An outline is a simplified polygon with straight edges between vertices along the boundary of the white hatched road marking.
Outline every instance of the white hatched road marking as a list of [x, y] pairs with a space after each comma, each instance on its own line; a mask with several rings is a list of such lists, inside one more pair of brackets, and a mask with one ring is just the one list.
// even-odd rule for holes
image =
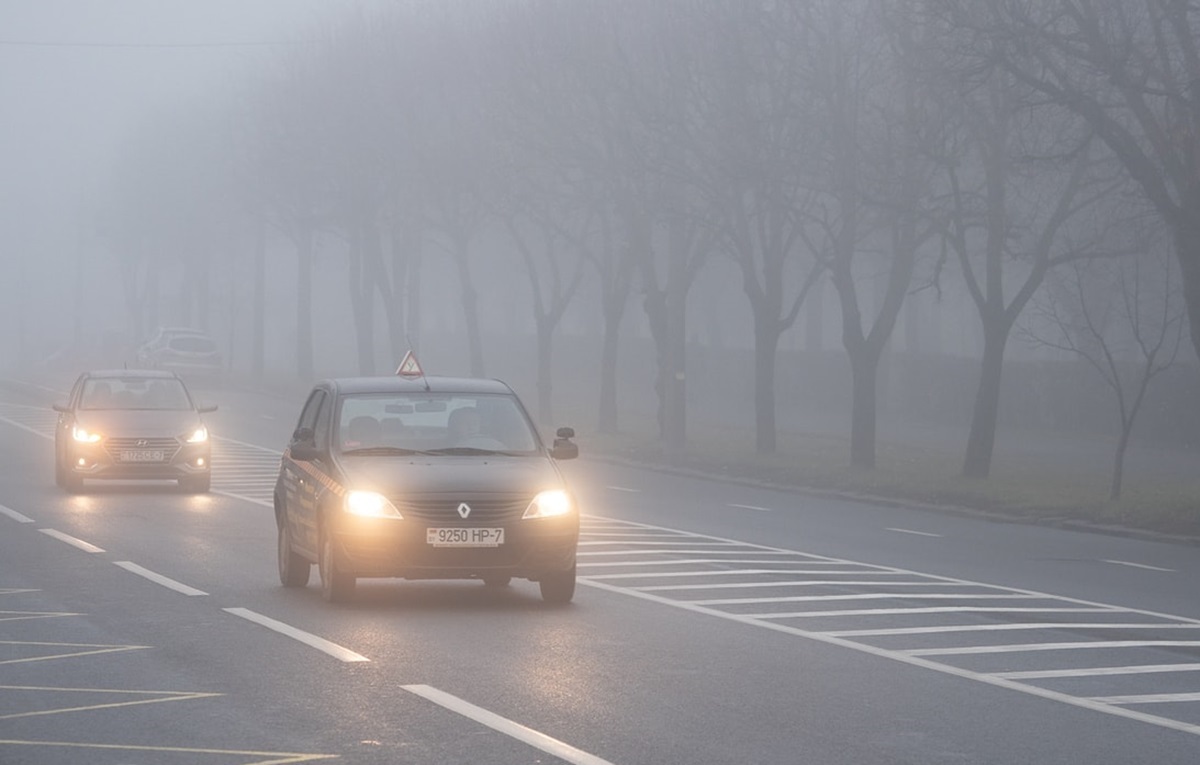
[[[1075, 676], [1119, 681], [1123, 677], [1157, 677], [1177, 683], [1182, 678], [1197, 678], [1200, 664], [1137, 661], [1151, 652], [1160, 659], [1163, 651], [1200, 647], [1200, 641], [1154, 639], [1156, 631], [1198, 630], [1200, 620], [840, 559], [630, 522], [624, 523], [630, 534], [622, 541], [616, 520], [584, 518], [583, 534], [590, 543], [579, 550], [580, 583], [600, 589], [853, 649], [1083, 708], [1200, 735], [1200, 725], [1184, 711], [1200, 692], [1200, 679], [1193, 688], [1171, 693], [1076, 695], [1036, 684]], [[1016, 662], [1029, 652], [1068, 656], [1090, 649], [1117, 652], [1128, 665], [1087, 669], [1071, 667], [983, 672], [948, 662], [977, 656], [1012, 656]], [[745, 605], [780, 605], [799, 602], [813, 603], [813, 610], [745, 614]], [[938, 637], [967, 639], [974, 635], [999, 645], [922, 646], [919, 641]], [[1078, 639], [1090, 630], [1111, 635], [1132, 629], [1146, 635], [1146, 640]], [[708, 595], [739, 588], [754, 588], [770, 593], [766, 598], [704, 598]], [[824, 610], [818, 604], [851, 601], [878, 601], [879, 608]], [[863, 619], [915, 619], [927, 620], [928, 624], [879, 626], [863, 625]], [[1001, 636], [1046, 634], [1046, 642], [1003, 644]], [[873, 638], [916, 641], [916, 645], [888, 648], [865, 642]], [[1179, 714], [1179, 718], [1128, 708], [1145, 702]], [[787, 595], [797, 587], [829, 588], [829, 594]], [[825, 630], [796, 627], [799, 619], [825, 626]], [[1006, 600], [1006, 605], [972, 605], [981, 601]], [[1089, 614], [1107, 615], [1104, 620], [1077, 618]], [[668, 584], [674, 576], [689, 583]], [[1021, 621], [1022, 616], [1037, 614], [1040, 618]], [[592, 527], [603, 532], [603, 537], [592, 536]], [[1061, 640], [1065, 633], [1074, 634], [1075, 640]], [[731, 581], [730, 576], [742, 576], [749, 581]], [[863, 591], [845, 593], [847, 586]], [[658, 537], [668, 531], [674, 538]]]

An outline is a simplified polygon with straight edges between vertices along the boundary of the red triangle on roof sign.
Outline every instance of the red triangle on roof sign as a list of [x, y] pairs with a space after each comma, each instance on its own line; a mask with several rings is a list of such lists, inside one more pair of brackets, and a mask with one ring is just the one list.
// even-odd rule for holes
[[423, 372], [414, 354], [409, 350], [405, 355], [402, 360], [396, 371], [396, 375], [408, 378], [424, 377]]

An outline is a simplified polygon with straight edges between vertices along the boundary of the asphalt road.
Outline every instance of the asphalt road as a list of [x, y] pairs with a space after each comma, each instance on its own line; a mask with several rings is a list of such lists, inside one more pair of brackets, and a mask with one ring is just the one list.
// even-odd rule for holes
[[500, 591], [472, 582], [362, 581], [354, 603], [324, 604], [314, 584], [299, 592], [278, 586], [270, 497], [278, 455], [301, 403], [227, 389], [201, 392], [222, 408], [209, 420], [215, 437], [213, 493], [197, 498], [168, 485], [92, 484], [78, 497], [54, 488], [52, 467], [53, 392], [0, 387], [0, 763], [286, 763], [336, 758], [353, 763], [615, 763], [815, 763], [847, 765], [958, 763], [1141, 763], [1194, 765], [1200, 757], [1200, 548], [872, 506], [644, 470], [588, 458], [565, 464], [585, 511], [577, 598], [566, 609], [543, 605], [534, 583], [518, 581]]

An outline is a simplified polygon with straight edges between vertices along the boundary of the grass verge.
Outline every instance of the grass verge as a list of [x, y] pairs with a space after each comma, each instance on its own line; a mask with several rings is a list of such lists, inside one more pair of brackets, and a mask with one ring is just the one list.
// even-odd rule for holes
[[690, 429], [684, 454], [668, 454], [654, 433], [590, 434], [580, 440], [582, 450], [635, 463], [683, 469], [709, 475], [906, 503], [917, 503], [941, 508], [989, 513], [1029, 522], [1064, 525], [1077, 524], [1116, 527], [1200, 539], [1200, 476], [1174, 479], [1127, 477], [1121, 500], [1108, 500], [1110, 475], [1103, 471], [1077, 469], [1065, 472], [1059, 467], [1031, 461], [1022, 464], [996, 459], [988, 479], [970, 479], [960, 476], [962, 454], [913, 445], [879, 443], [876, 469], [850, 469], [848, 438], [825, 434], [780, 433], [777, 453], [756, 455], [753, 434], [742, 430], [708, 427]]

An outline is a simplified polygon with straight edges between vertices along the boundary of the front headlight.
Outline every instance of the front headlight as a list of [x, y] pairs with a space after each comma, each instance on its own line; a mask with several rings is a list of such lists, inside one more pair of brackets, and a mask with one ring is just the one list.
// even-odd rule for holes
[[89, 443], [95, 443], [101, 441], [101, 435], [97, 433], [89, 431], [75, 424], [72, 430], [73, 439], [78, 442]]
[[187, 443], [201, 443], [208, 440], [208, 432], [205, 426], [201, 425], [186, 438]]
[[401, 518], [401, 515], [388, 499], [379, 493], [367, 491], [349, 491], [345, 497], [344, 502], [344, 507], [347, 512], [356, 515], [370, 517], [380, 517]]
[[561, 490], [549, 490], [538, 493], [523, 514], [523, 519], [545, 518], [566, 515], [572, 511], [572, 501], [566, 492]]

